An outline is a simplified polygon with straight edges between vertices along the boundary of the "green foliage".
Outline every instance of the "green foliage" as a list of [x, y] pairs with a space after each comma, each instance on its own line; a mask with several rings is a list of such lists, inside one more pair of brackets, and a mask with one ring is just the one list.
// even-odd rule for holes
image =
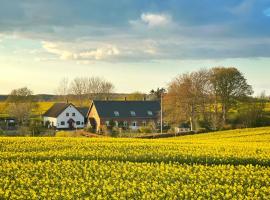
[[35, 136], [40, 135], [44, 128], [43, 127], [42, 120], [40, 119], [31, 119], [29, 126], [29, 130], [32, 134], [32, 136]]

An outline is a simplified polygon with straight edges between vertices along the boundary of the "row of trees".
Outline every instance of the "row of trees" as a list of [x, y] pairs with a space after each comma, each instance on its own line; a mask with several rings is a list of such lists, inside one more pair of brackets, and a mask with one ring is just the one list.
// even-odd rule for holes
[[114, 85], [110, 82], [102, 78], [98, 77], [77, 77], [70, 81], [67, 78], [63, 78], [60, 82], [58, 87], [56, 90], [56, 94], [59, 96], [60, 100], [65, 100], [69, 99], [74, 101], [75, 100], [79, 106], [82, 106], [86, 101], [88, 106], [89, 103], [89, 99], [103, 99], [110, 96], [113, 93], [114, 89]]
[[[214, 130], [220, 129], [228, 125], [228, 113], [234, 109], [236, 113], [247, 112], [249, 109], [249, 113], [256, 112], [255, 116], [259, 117], [259, 112], [262, 113], [265, 106], [265, 101], [259, 101], [251, 97], [253, 93], [252, 87], [248, 84], [244, 75], [236, 68], [217, 67], [210, 69], [203, 69], [189, 73], [182, 74], [178, 76], [170, 82], [164, 100], [165, 119], [172, 124], [178, 124], [184, 121], [188, 121], [192, 130], [195, 130], [201, 127]], [[252, 120], [254, 116], [249, 115]]]

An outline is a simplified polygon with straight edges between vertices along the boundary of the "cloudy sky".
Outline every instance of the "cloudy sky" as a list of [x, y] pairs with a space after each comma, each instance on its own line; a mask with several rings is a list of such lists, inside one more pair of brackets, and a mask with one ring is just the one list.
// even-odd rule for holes
[[201, 68], [207, 68], [215, 66], [236, 66], [245, 74], [257, 93], [264, 90], [270, 95], [270, 0], [175, 0], [50, 0], [0, 0], [0, 94], [9, 93], [11, 89], [26, 86], [33, 89], [35, 93], [53, 93], [59, 82], [64, 77], [70, 78], [88, 76], [100, 76], [114, 82], [117, 92], [132, 92], [137, 91], [148, 92], [151, 88], [164, 87], [174, 77], [178, 74]]

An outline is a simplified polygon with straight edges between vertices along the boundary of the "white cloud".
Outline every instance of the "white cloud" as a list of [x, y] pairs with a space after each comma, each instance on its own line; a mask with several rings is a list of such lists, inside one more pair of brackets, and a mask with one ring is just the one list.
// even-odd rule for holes
[[144, 13], [141, 16], [141, 18], [142, 22], [146, 24], [150, 27], [164, 26], [170, 23], [171, 21], [171, 16], [163, 14]]
[[95, 50], [82, 52], [78, 54], [78, 57], [84, 59], [91, 59], [100, 60], [104, 59], [109, 56], [115, 56], [120, 54], [120, 52], [118, 48], [114, 46], [110, 46], [98, 48]]
[[65, 60], [77, 60], [86, 61], [101, 60], [105, 60], [110, 58], [111, 57], [116, 56], [120, 54], [120, 50], [115, 46], [107, 44], [108, 45], [102, 45], [101, 47], [97, 47], [93, 50], [89, 50], [81, 49], [79, 44], [76, 45], [67, 43], [58, 43], [60, 44], [44, 41], [42, 43], [43, 48], [48, 52], [52, 54], [57, 55], [60, 59]]

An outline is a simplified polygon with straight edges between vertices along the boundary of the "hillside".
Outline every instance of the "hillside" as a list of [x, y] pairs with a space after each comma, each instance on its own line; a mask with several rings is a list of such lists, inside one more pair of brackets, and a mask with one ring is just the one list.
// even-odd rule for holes
[[[75, 199], [81, 199], [86, 197], [98, 199], [212, 199], [267, 199], [270, 195], [270, 128], [261, 128], [257, 129], [251, 129], [228, 131], [166, 139], [148, 140], [139, 139], [87, 138], [0, 138], [0, 198], [30, 198]], [[14, 192], [10, 193], [5, 189], [7, 185]]]

